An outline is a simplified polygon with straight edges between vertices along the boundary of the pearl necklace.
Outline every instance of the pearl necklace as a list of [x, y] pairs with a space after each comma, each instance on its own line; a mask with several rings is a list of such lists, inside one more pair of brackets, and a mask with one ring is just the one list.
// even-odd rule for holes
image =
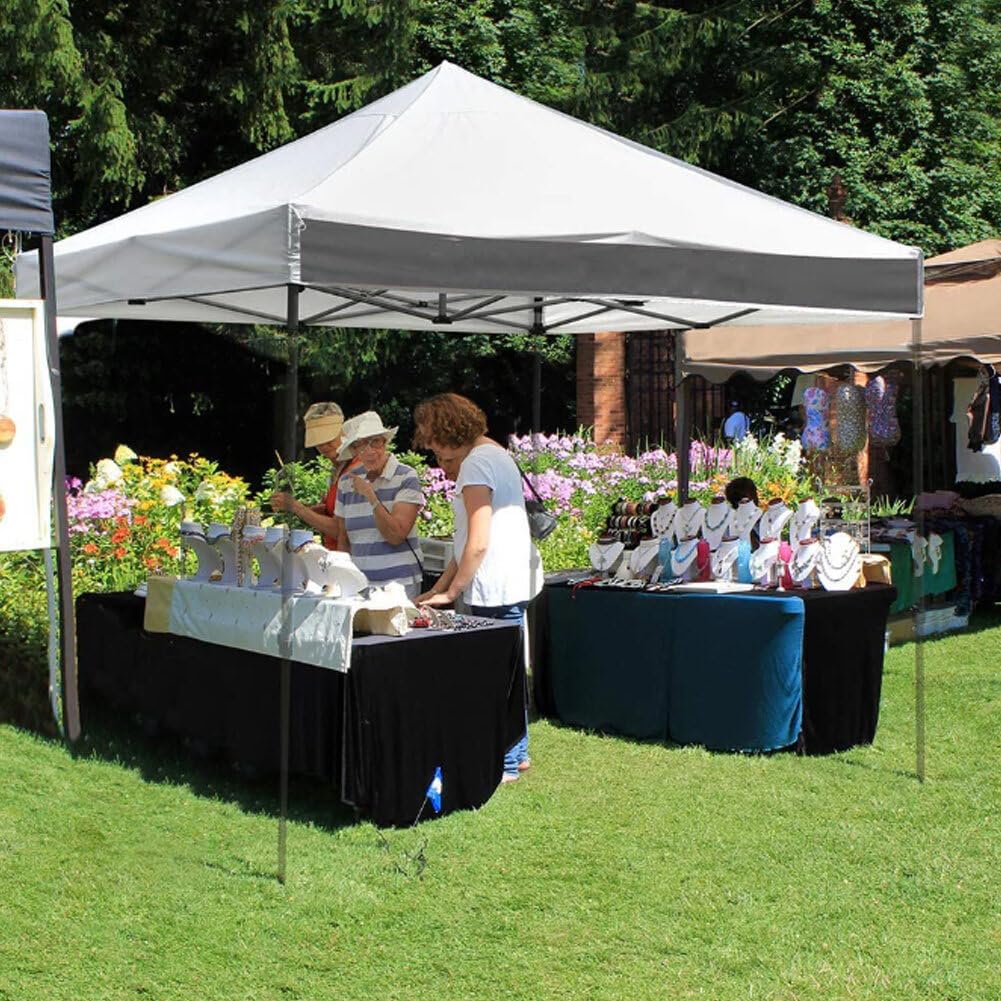
[[[849, 590], [861, 570], [861, 558], [857, 543], [845, 533], [836, 533], [822, 543], [818, 557], [818, 572], [827, 590]], [[835, 557], [839, 548], [843, 551], [845, 559], [841, 562], [837, 562]]]

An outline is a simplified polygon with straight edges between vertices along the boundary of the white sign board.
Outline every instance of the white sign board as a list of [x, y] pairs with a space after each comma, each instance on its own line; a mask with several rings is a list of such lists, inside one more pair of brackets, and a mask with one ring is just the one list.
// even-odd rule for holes
[[51, 502], [54, 441], [53, 412], [41, 301], [0, 299], [0, 551], [51, 548]]

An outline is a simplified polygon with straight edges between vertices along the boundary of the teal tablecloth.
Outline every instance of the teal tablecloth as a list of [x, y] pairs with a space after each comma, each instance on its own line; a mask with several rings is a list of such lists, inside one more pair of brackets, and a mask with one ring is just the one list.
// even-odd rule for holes
[[770, 750], [795, 744], [801, 727], [804, 603], [797, 597], [767, 599], [739, 595], [681, 594], [649, 594], [582, 589], [575, 592], [559, 586], [549, 589], [549, 667], [557, 716], [571, 725], [636, 737], [698, 744], [717, 750]]

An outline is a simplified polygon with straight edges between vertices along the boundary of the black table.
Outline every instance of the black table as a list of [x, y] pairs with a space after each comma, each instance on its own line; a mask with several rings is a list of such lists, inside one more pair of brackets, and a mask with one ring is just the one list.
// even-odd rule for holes
[[[842, 594], [819, 591], [759, 592], [724, 598], [708, 595], [651, 594], [603, 589], [579, 592], [580, 601], [567, 602], [566, 573], [550, 578], [533, 611], [533, 693], [539, 712], [575, 724], [636, 737], [677, 739], [719, 747], [766, 747], [761, 736], [789, 734], [794, 742], [799, 725], [797, 700], [801, 698], [802, 716], [798, 747], [809, 754], [823, 754], [873, 742], [878, 722], [887, 614], [896, 594], [895, 588], [877, 584]], [[760, 619], [786, 638], [781, 642], [759, 635], [742, 652], [738, 643], [754, 617], [748, 598], [774, 603]], [[790, 672], [788, 641], [795, 636], [776, 603], [788, 612], [790, 602], [802, 607], [801, 680]], [[686, 644], [674, 634], [677, 622], [716, 626], [713, 634]], [[754, 656], [753, 676], [739, 669], [745, 657]], [[714, 690], [722, 694], [714, 707]]]
[[[503, 754], [523, 731], [524, 656], [520, 628], [509, 623], [490, 624], [479, 629], [452, 633], [414, 631], [405, 637], [355, 637], [350, 671], [345, 673], [293, 661], [291, 674], [289, 771], [330, 781], [339, 787], [342, 797], [382, 826], [409, 825], [415, 820], [436, 767], [443, 767], [442, 812], [479, 807], [488, 800], [501, 779]], [[94, 698], [155, 721], [167, 732], [194, 739], [234, 760], [264, 771], [277, 770], [279, 761], [279, 659], [171, 635], [146, 633], [142, 627], [145, 601], [130, 594], [87, 594], [77, 601], [78, 662], [83, 709]]]

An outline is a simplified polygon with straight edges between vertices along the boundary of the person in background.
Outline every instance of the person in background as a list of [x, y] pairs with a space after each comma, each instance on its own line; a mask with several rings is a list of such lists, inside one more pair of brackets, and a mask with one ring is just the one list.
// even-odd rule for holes
[[742, 440], [750, 430], [750, 422], [748, 417], [740, 408], [739, 403], [735, 400], [731, 400], [729, 406], [729, 414], [724, 423], [722, 431], [725, 441], [733, 443]]
[[328, 549], [334, 550], [343, 547], [342, 528], [335, 515], [336, 494], [338, 481], [357, 462], [352, 458], [342, 461], [337, 458], [341, 447], [345, 425], [343, 411], [338, 404], [331, 402], [317, 402], [308, 407], [303, 419], [305, 427], [304, 443], [306, 448], [315, 447], [319, 453], [332, 463], [332, 470], [326, 494], [317, 505], [303, 505], [288, 491], [277, 491], [268, 499], [272, 510], [289, 512], [322, 535], [323, 545]]
[[[487, 436], [486, 414], [471, 400], [451, 392], [425, 399], [414, 410], [416, 447], [431, 449], [444, 473], [456, 482], [452, 504], [455, 516], [454, 558], [433, 587], [418, 598], [416, 603], [433, 606], [452, 604], [461, 594], [473, 615], [523, 623], [525, 608], [533, 596], [533, 563], [539, 559], [530, 535], [519, 468], [506, 449]], [[504, 756], [502, 782], [513, 782], [529, 767], [526, 698], [525, 733]]]
[[417, 553], [419, 541], [415, 525], [417, 516], [425, 500], [416, 471], [398, 460], [388, 449], [389, 442], [396, 436], [398, 427], [386, 428], [377, 413], [370, 411], [351, 419], [345, 426], [338, 458], [342, 461], [352, 458], [361, 465], [348, 471], [338, 482], [335, 516], [341, 520], [342, 538], [355, 564], [374, 585], [381, 586], [394, 581], [403, 585], [408, 597], [413, 599], [421, 589], [422, 572]]

